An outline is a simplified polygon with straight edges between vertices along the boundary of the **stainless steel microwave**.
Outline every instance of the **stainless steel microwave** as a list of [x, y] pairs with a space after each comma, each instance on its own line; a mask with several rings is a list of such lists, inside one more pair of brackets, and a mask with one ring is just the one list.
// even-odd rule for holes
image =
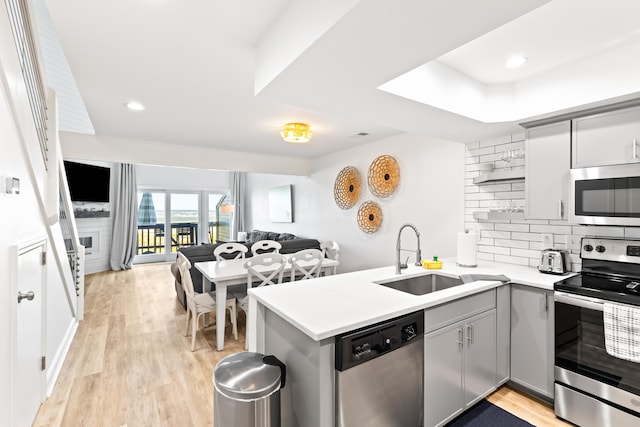
[[640, 163], [634, 164], [587, 168], [571, 169], [571, 183], [570, 188], [571, 192], [570, 215], [569, 219], [572, 223], [604, 225], [640, 226]]

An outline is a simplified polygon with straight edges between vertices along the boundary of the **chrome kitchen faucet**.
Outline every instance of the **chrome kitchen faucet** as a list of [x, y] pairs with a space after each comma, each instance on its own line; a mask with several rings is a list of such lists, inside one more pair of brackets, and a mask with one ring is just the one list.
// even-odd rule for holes
[[[400, 261], [400, 254], [401, 250], [411, 251], [416, 253], [416, 260], [415, 265], [420, 267], [421, 263], [420, 235], [420, 234], [415, 225], [407, 223], [400, 227], [397, 238], [396, 251], [396, 269], [395, 273], [400, 274], [402, 269], [407, 268], [407, 264]], [[413, 229], [416, 235], [417, 239], [417, 250], [415, 251], [410, 250], [401, 248], [401, 234], [404, 228], [407, 227]]]

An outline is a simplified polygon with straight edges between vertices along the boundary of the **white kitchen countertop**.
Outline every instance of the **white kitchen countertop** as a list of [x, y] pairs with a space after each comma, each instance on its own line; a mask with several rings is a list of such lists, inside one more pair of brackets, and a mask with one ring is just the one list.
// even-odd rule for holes
[[429, 270], [413, 265], [402, 271], [402, 275], [396, 275], [394, 266], [384, 267], [323, 277], [316, 279], [251, 289], [249, 293], [261, 304], [280, 316], [313, 339], [317, 341], [405, 314], [420, 310], [503, 285], [503, 283], [495, 281], [478, 281], [423, 295], [415, 295], [373, 283], [375, 281], [385, 281], [433, 273], [448, 275], [476, 274], [505, 275], [513, 282], [553, 291], [553, 284], [569, 276], [544, 274], [533, 268], [509, 264], [480, 261], [477, 268], [465, 268], [456, 266], [455, 258], [443, 260], [443, 268], [438, 270]]

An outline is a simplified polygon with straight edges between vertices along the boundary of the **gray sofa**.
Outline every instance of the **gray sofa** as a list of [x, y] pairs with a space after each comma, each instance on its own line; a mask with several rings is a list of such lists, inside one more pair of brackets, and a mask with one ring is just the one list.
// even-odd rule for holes
[[[284, 254], [293, 253], [305, 249], [320, 249], [320, 242], [315, 239], [301, 238], [288, 233], [280, 233], [255, 230], [247, 233], [247, 241], [241, 243], [248, 247], [249, 252], [245, 255], [249, 257], [253, 255], [250, 250], [252, 244], [260, 240], [274, 240], [279, 242], [282, 246], [280, 253]], [[213, 253], [216, 247], [225, 242], [219, 242], [216, 244], [203, 244], [196, 246], [184, 247], [179, 249], [179, 252], [183, 253], [192, 264], [190, 271], [195, 291], [202, 292], [202, 274], [192, 265], [197, 262], [212, 261], [215, 259]], [[181, 282], [181, 276], [176, 261], [169, 266], [174, 277], [174, 284], [177, 296], [182, 306], [186, 308], [186, 303], [184, 291]]]

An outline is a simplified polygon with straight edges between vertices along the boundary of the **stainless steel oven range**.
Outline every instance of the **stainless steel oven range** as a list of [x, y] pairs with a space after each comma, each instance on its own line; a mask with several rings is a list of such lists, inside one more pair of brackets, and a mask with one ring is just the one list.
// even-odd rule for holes
[[[640, 322], [640, 240], [584, 237], [581, 242], [582, 272], [555, 284], [555, 415], [580, 426], [640, 426], [640, 360], [630, 356], [640, 356], [640, 326], [632, 321]], [[621, 342], [618, 332], [627, 334]]]

